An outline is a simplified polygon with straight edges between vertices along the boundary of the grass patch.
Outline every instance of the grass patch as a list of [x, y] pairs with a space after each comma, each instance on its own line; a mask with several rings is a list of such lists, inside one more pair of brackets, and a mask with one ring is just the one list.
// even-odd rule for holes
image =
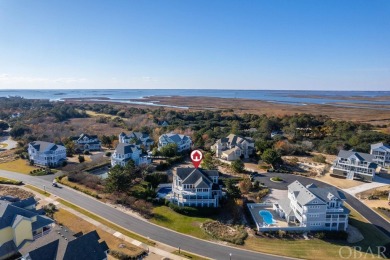
[[20, 159], [18, 159], [16, 160], [4, 163], [0, 163], [0, 168], [1, 170], [5, 170], [15, 172], [26, 174], [28, 174], [32, 171], [38, 169], [37, 167], [31, 166], [30, 166], [26, 160]]
[[207, 260], [210, 258], [206, 258], [196, 255], [190, 253], [182, 250], [180, 250], [180, 254], [178, 250], [175, 251], [173, 251], [172, 254], [173, 254], [184, 257], [184, 258], [196, 260]]
[[149, 245], [154, 246], [156, 243], [143, 237], [143, 236], [139, 235], [121, 227], [109, 221], [90, 212], [71, 203], [62, 199], [57, 199], [57, 201], [68, 207], [81, 213], [89, 217], [90, 218], [95, 220], [127, 236], [132, 238]]
[[57, 180], [58, 182], [71, 188], [93, 197], [97, 199], [102, 199], [102, 197], [93, 189], [89, 188], [84, 185], [77, 183], [69, 181], [67, 176], [66, 176], [62, 178], [57, 178]]
[[42, 195], [47, 196], [45, 197], [50, 197], [51, 195], [51, 194], [43, 190], [31, 185], [25, 185], [24, 187], [28, 188], [32, 190], [41, 194]]
[[[105, 241], [111, 250], [118, 251], [131, 256], [135, 257], [139, 255], [145, 250], [132, 244], [128, 243], [121, 239], [116, 237], [100, 228], [96, 227], [96, 226], [69, 212], [63, 209], [59, 209], [54, 215], [54, 217], [57, 221], [71, 230], [76, 233], [80, 232], [87, 233], [91, 231], [96, 230], [98, 233], [101, 239]], [[119, 247], [120, 245], [124, 245], [124, 247]]]
[[0, 177], [0, 184], [16, 185], [21, 185], [24, 183], [21, 181], [19, 181], [6, 178]]
[[271, 181], [278, 182], [282, 182], [283, 180], [283, 179], [277, 176], [278, 177], [273, 177], [272, 176]]
[[176, 231], [182, 233], [194, 236], [199, 238], [206, 239], [211, 239], [211, 236], [205, 233], [200, 226], [203, 223], [207, 221], [212, 221], [212, 219], [208, 218], [197, 217], [193, 217], [182, 215], [174, 211], [166, 206], [160, 206], [153, 209], [154, 216], [150, 221], [156, 224]]

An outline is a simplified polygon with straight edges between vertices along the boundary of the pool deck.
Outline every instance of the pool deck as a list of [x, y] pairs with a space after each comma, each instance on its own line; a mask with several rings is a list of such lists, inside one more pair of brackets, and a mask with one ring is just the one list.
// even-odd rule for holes
[[293, 223], [287, 223], [285, 219], [281, 218], [274, 212], [272, 203], [267, 203], [259, 204], [261, 203], [258, 203], [254, 204], [248, 204], [248, 207], [255, 222], [257, 227], [259, 228], [263, 227], [263, 225], [264, 221], [262, 217], [260, 216], [259, 211], [261, 210], [265, 210], [269, 211], [272, 215], [273, 219], [277, 222], [273, 224], [268, 226], [264, 226], [265, 227], [270, 228], [268, 227], [276, 228], [280, 228], [295, 227], [297, 226]]

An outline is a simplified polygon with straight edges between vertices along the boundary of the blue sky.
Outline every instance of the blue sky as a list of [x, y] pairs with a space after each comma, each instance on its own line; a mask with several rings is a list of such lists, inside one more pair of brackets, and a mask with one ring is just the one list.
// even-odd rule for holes
[[322, 90], [390, 90], [390, 0], [304, 0], [208, 1], [194, 0], [80, 1], [0, 0], [0, 88], [185, 88], [242, 89], [299, 89]]

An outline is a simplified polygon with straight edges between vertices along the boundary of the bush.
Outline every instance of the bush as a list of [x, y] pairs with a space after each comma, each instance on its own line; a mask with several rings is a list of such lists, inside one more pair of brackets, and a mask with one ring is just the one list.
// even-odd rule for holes
[[248, 235], [244, 228], [239, 226], [233, 227], [226, 225], [223, 224], [217, 221], [210, 221], [202, 224], [202, 228], [206, 231], [205, 232], [217, 239], [239, 245], [243, 245], [244, 244], [244, 240], [246, 239]]
[[200, 208], [184, 206], [185, 207], [181, 207], [173, 203], [169, 203], [169, 207], [176, 212], [183, 215], [198, 217], [202, 217], [211, 216], [216, 214], [220, 211], [219, 210], [218, 208], [210, 207], [206, 207]]
[[85, 157], [81, 155], [78, 156], [78, 160], [81, 164], [82, 163], [85, 161]]
[[106, 151], [105, 156], [109, 157], [113, 154], [111, 152], [107, 152]]
[[141, 252], [138, 256], [131, 256], [122, 252], [115, 250], [110, 250], [109, 253], [112, 256], [116, 259], [121, 260], [126, 260], [141, 259], [143, 255], [147, 254], [146, 253], [145, 251]]
[[322, 155], [316, 155], [313, 157], [313, 161], [319, 163], [326, 163], [326, 157]]

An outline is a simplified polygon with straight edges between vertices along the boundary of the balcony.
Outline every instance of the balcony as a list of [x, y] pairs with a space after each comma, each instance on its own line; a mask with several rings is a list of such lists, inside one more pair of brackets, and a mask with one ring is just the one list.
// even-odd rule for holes
[[52, 230], [50, 229], [45, 230], [47, 231], [41, 232], [40, 232], [36, 234], [33, 236], [33, 240], [35, 240], [47, 234]]

